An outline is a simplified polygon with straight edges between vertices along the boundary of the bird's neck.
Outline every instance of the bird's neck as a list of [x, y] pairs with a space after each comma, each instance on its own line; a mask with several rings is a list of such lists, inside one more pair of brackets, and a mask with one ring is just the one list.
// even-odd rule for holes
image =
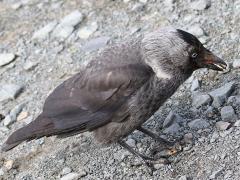
[[181, 84], [185, 81], [190, 77], [192, 73], [191, 72], [187, 73], [186, 72], [184, 73], [179, 70], [176, 70], [172, 71], [167, 71], [166, 75], [164, 71], [160, 71], [162, 72], [158, 74], [156, 72], [155, 75], [154, 79], [156, 86], [157, 84], [156, 90], [157, 88], [160, 94], [163, 91], [169, 91], [169, 94], [171, 94], [175, 92]]

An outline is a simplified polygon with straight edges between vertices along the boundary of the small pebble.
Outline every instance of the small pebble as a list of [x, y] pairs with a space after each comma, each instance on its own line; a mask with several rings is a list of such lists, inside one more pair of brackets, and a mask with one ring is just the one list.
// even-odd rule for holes
[[10, 63], [16, 59], [16, 55], [11, 53], [2, 53], [4, 54], [0, 54], [0, 67], [6, 65]]
[[60, 180], [77, 180], [81, 177], [80, 174], [72, 172], [73, 173], [70, 173], [66, 175], [64, 175], [63, 178], [62, 176]]
[[12, 9], [17, 10], [22, 7], [23, 3], [22, 5], [22, 2], [18, 2], [12, 5], [11, 6]]
[[54, 36], [59, 38], [64, 39], [68, 38], [72, 33], [74, 31], [74, 27], [70, 26], [60, 26], [56, 28], [53, 33]]
[[11, 99], [15, 99], [20, 93], [23, 88], [23, 86], [14, 84], [4, 84], [0, 85], [0, 102], [6, 100]]
[[83, 15], [77, 10], [74, 11], [63, 18], [60, 23], [59, 26], [71, 26], [73, 27], [79, 24], [83, 19]]
[[219, 88], [216, 89], [211, 91], [209, 94], [213, 99], [215, 101], [219, 101], [221, 104], [224, 103], [234, 90], [235, 84], [235, 82], [229, 82], [231, 83], [227, 83]]
[[4, 172], [2, 168], [0, 168], [0, 176], [3, 176], [4, 174]]
[[200, 119], [196, 119], [194, 120], [189, 123], [188, 124], [190, 128], [196, 130], [208, 128], [210, 126], [209, 122], [205, 121], [207, 120]]
[[31, 62], [29, 61], [25, 63], [24, 64], [23, 66], [24, 70], [29, 71], [34, 69], [38, 64], [37, 62]]
[[4, 165], [7, 170], [11, 170], [13, 167], [13, 165], [14, 161], [12, 160], [7, 160], [4, 164]]
[[217, 178], [221, 173], [223, 169], [221, 167], [221, 169], [214, 171], [209, 177], [210, 180], [213, 179]]
[[191, 91], [195, 91], [199, 89], [200, 87], [200, 83], [198, 79], [194, 79], [191, 86]]
[[204, 35], [205, 34], [204, 31], [199, 24], [195, 24], [197, 25], [192, 25], [188, 30], [188, 32], [198, 37], [200, 37]]
[[216, 123], [216, 127], [217, 129], [222, 131], [227, 129], [230, 125], [230, 123], [223, 121], [219, 121]]
[[178, 123], [175, 123], [171, 125], [163, 130], [163, 133], [166, 134], [177, 135], [179, 133], [180, 129], [180, 127]]
[[159, 169], [165, 166], [164, 164], [160, 163], [156, 164], [154, 164], [154, 168], [158, 170]]
[[88, 52], [92, 51], [97, 50], [106, 46], [110, 39], [110, 37], [104, 36], [100, 37], [99, 37], [91, 40], [86, 43], [82, 48], [83, 50]]
[[199, 107], [210, 104], [212, 101], [211, 97], [207, 94], [202, 93], [198, 92], [194, 92], [192, 96], [192, 105], [197, 108], [201, 108]]
[[17, 121], [20, 121], [28, 117], [28, 112], [24, 111], [22, 111], [17, 117]]
[[90, 25], [82, 28], [78, 31], [78, 36], [83, 39], [87, 39], [97, 30], [98, 26], [96, 22], [92, 22]]
[[134, 139], [130, 138], [128, 138], [128, 140], [126, 142], [129, 146], [134, 147], [136, 146], [136, 141]]
[[42, 40], [48, 37], [51, 32], [52, 32], [55, 27], [56, 27], [57, 23], [58, 22], [55, 21], [51, 22], [46, 25], [34, 33], [32, 39], [37, 39]]
[[61, 175], [65, 175], [70, 173], [72, 171], [71, 168], [67, 167], [63, 168], [63, 169], [61, 173]]
[[240, 127], [240, 120], [237, 120], [234, 124], [235, 127]]
[[188, 133], [184, 135], [184, 142], [188, 144], [192, 144], [193, 142], [193, 134], [192, 133]]
[[233, 62], [233, 68], [236, 68], [234, 69], [240, 68], [240, 59], [235, 59]]
[[79, 177], [83, 177], [87, 175], [87, 172], [85, 170], [81, 169], [79, 171]]
[[232, 122], [234, 122], [237, 118], [237, 117], [232, 106], [224, 106], [221, 110], [221, 117], [223, 121]]
[[137, 3], [132, 7], [132, 11], [135, 12], [140, 12], [144, 10], [145, 6], [143, 3]]
[[177, 180], [188, 180], [187, 176], [185, 175], [183, 176], [182, 176]]
[[201, 10], [208, 9], [211, 5], [211, 1], [209, 0], [194, 0], [196, 1], [192, 1], [190, 4], [190, 7], [195, 10]]

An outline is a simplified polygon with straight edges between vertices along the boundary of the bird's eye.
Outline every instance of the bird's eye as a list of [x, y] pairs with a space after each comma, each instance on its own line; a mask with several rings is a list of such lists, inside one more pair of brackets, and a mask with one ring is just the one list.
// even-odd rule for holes
[[197, 53], [193, 53], [191, 56], [193, 58], [195, 58], [199, 55]]

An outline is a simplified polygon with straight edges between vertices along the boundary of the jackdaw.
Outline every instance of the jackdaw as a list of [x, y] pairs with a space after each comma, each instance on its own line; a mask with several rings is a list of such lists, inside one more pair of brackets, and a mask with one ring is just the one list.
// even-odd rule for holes
[[196, 37], [189, 33], [179, 29], [169, 28], [163, 28], [151, 33], [148, 33], [108, 47], [90, 61], [86, 68], [62, 83], [49, 95], [45, 102], [42, 113], [33, 121], [28, 125], [17, 130], [9, 137], [3, 146], [2, 150], [7, 151], [13, 148], [25, 140], [30, 140], [52, 135], [65, 136], [73, 135], [87, 131], [93, 131], [96, 140], [104, 144], [117, 142], [134, 154], [141, 158], [146, 162], [154, 159], [141, 154], [129, 146], [123, 139], [135, 130], [138, 130], [164, 143], [168, 143], [150, 131], [142, 127], [142, 124], [152, 116], [159, 108], [178, 88], [194, 71], [200, 68], [207, 68], [220, 71], [224, 70], [227, 66], [225, 62], [208, 50], [203, 45]]

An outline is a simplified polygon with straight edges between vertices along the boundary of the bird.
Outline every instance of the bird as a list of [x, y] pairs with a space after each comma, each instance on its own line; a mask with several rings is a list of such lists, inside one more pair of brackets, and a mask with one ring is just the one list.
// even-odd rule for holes
[[38, 117], [27, 125], [13, 132], [2, 146], [2, 151], [8, 151], [23, 142], [49, 136], [67, 137], [88, 131], [93, 132], [95, 139], [102, 144], [106, 144], [117, 143], [146, 162], [153, 159], [131, 148], [124, 140], [128, 135], [137, 130], [163, 143], [170, 143], [151, 131], [143, 127], [144, 123], [163, 105], [166, 100], [174, 94], [182, 83], [190, 77], [195, 70], [202, 68], [208, 68], [213, 70], [222, 71], [228, 66], [222, 59], [215, 55], [209, 50], [193, 35], [183, 30], [171, 27], [163, 27], [151, 32], [145, 33], [118, 43], [110, 45], [94, 56], [85, 68], [56, 87], [46, 100], [42, 111]]

